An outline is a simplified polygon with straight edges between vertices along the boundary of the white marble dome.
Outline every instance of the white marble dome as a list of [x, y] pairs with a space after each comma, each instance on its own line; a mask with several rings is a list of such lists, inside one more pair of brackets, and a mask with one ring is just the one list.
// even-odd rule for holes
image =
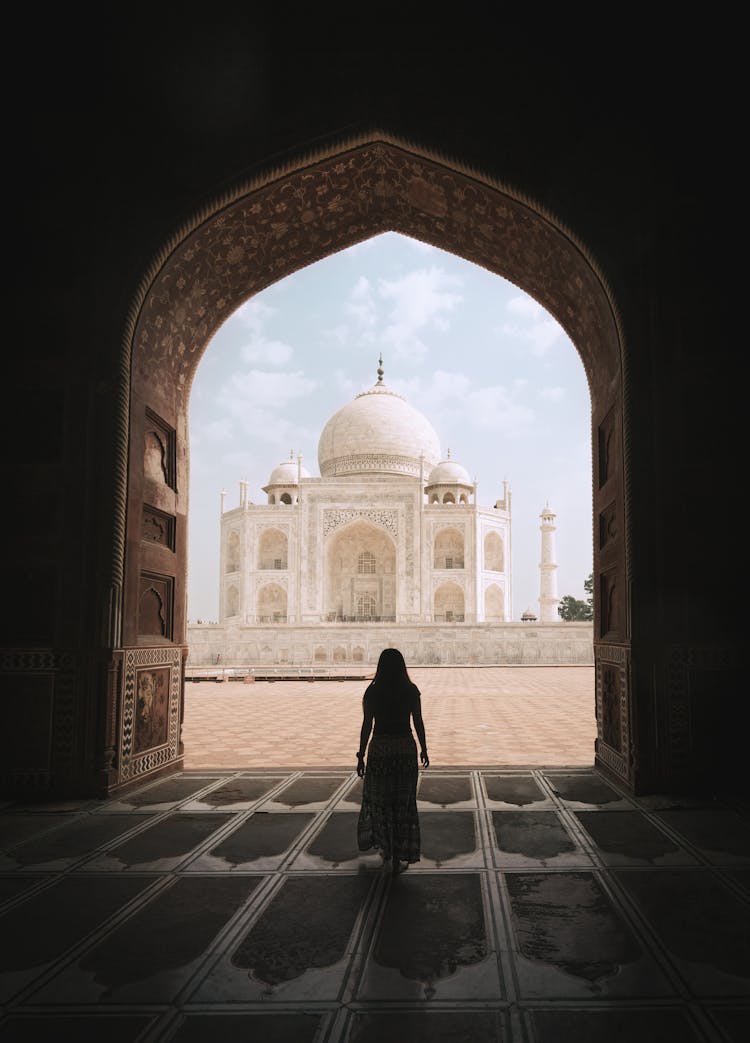
[[428, 477], [427, 487], [442, 485], [458, 485], [473, 488], [473, 483], [466, 469], [456, 461], [449, 458], [442, 461], [433, 468]]
[[438, 436], [427, 418], [407, 403], [403, 397], [390, 389], [382, 381], [382, 369], [378, 369], [378, 382], [370, 389], [358, 395], [329, 419], [320, 436], [318, 450], [320, 474], [323, 478], [347, 475], [386, 474], [420, 475], [420, 454], [424, 455], [425, 472], [429, 473], [441, 456]]
[[[290, 459], [281, 463], [273, 469], [264, 490], [268, 487], [279, 485], [289, 486], [298, 484], [298, 463], [294, 460]], [[304, 467], [300, 467], [300, 473], [303, 478], [310, 477], [309, 473]]]

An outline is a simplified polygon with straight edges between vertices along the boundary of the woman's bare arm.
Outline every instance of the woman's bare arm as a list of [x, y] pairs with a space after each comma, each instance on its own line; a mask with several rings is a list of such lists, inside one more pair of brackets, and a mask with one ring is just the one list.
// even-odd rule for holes
[[363, 721], [360, 734], [360, 739], [358, 757], [363, 758], [365, 754], [373, 724], [374, 716], [370, 708], [366, 706], [363, 713]]
[[414, 706], [412, 710], [412, 717], [420, 748], [420, 760], [426, 768], [429, 764], [429, 760], [427, 752], [425, 729], [421, 711], [421, 701], [419, 696], [417, 695]]

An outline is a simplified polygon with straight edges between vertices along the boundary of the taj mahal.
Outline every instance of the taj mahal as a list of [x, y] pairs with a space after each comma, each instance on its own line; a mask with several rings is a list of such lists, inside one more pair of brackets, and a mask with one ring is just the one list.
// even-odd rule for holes
[[192, 666], [225, 664], [252, 671], [374, 663], [385, 645], [398, 646], [411, 664], [593, 662], [590, 624], [561, 624], [557, 612], [554, 512], [547, 506], [542, 510], [539, 611], [526, 610], [516, 623], [513, 614], [511, 489], [503, 480], [501, 497], [492, 505], [479, 505], [477, 484], [449, 450], [443, 455], [437, 433], [428, 419], [385, 383], [381, 355], [375, 384], [338, 410], [324, 426], [318, 442], [319, 477], [313, 477], [294, 454], [273, 468], [263, 491], [267, 502], [257, 505], [248, 498], [248, 482], [240, 482], [239, 506], [225, 510], [225, 492], [221, 500], [219, 625], [193, 624], [187, 629]]

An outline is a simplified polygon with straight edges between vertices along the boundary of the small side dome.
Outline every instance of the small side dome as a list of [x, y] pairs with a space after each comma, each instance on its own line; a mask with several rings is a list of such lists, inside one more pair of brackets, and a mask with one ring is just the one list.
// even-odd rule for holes
[[[290, 455], [290, 459], [281, 463], [272, 470], [266, 486], [262, 488], [267, 491], [268, 487], [281, 485], [286, 486], [296, 486], [298, 483], [298, 463]], [[306, 478], [310, 477], [309, 472], [302, 466], [300, 470], [301, 477]]]
[[473, 488], [473, 483], [466, 469], [456, 461], [449, 458], [437, 464], [432, 470], [429, 475], [427, 486], [440, 485], [461, 485], [469, 488]]
[[531, 608], [527, 608], [523, 613], [520, 619], [525, 622], [533, 622], [537, 621], [537, 615], [535, 611]]

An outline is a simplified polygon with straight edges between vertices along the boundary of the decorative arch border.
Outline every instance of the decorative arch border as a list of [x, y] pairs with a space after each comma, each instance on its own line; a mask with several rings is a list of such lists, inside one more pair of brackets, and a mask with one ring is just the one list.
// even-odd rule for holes
[[[607, 561], [600, 564], [596, 543], [594, 570], [598, 580], [607, 568], [609, 589], [621, 603], [618, 615], [595, 620], [595, 640], [609, 644], [629, 644], [628, 399], [622, 325], [610, 286], [584, 244], [553, 213], [518, 189], [454, 159], [381, 131], [337, 140], [258, 172], [207, 202], [169, 237], [146, 271], [133, 298], [124, 329], [117, 394], [117, 435], [114, 450], [113, 485], [114, 517], [107, 616], [113, 649], [133, 642], [134, 590], [144, 552], [129, 533], [143, 504], [137, 502], [143, 478], [137, 472], [146, 409], [173, 432], [177, 449], [177, 524], [187, 513], [188, 396], [199, 360], [214, 333], [239, 305], [267, 286], [332, 253], [386, 231], [395, 231], [454, 253], [518, 285], [556, 318], [579, 350], [591, 394], [595, 531], [603, 498], [619, 515], [618, 539], [606, 546]], [[184, 594], [186, 552], [175, 555], [175, 585]], [[630, 783], [634, 756], [624, 750], [626, 769], [617, 775]], [[176, 627], [175, 644], [185, 639]], [[624, 709], [630, 715], [630, 691]]]

